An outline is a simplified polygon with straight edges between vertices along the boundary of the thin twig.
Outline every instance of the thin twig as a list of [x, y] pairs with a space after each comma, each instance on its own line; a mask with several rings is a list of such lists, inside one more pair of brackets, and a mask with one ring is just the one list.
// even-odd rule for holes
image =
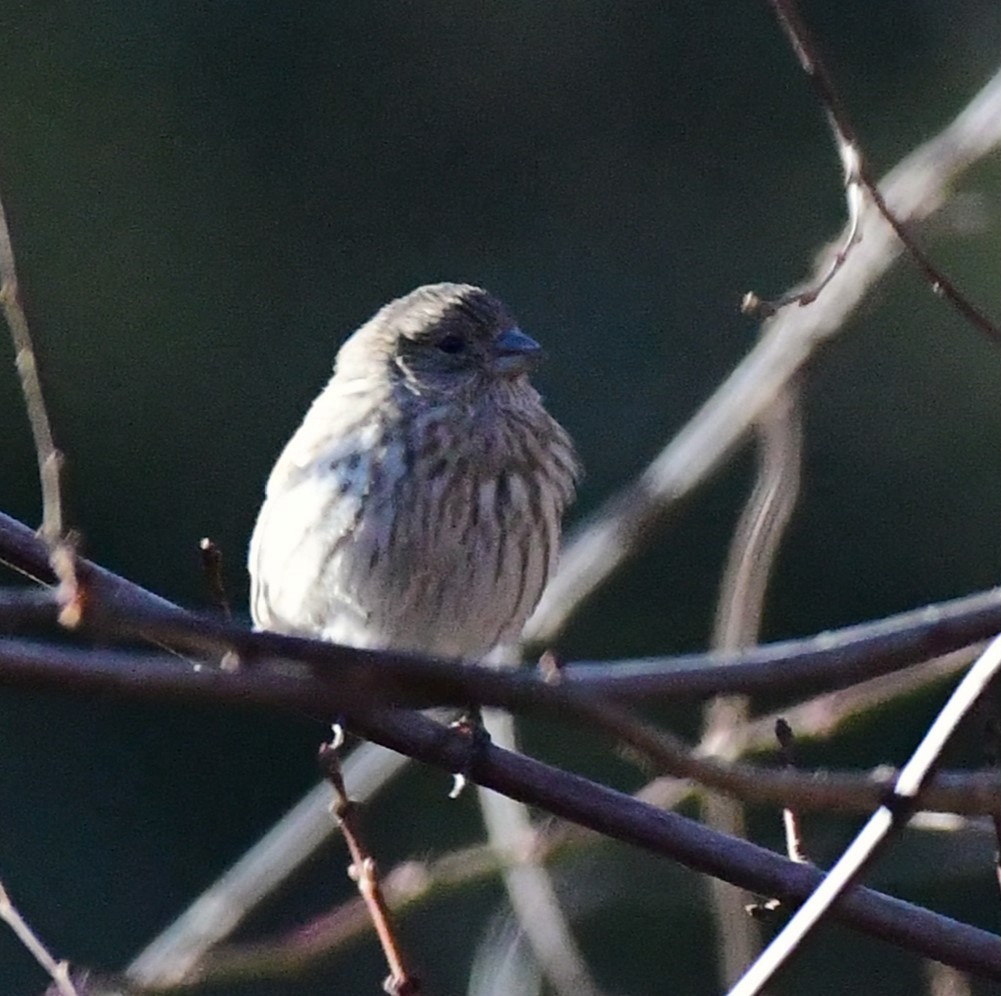
[[[800, 863], [807, 863], [808, 859], [803, 848], [802, 834], [797, 813], [793, 808], [786, 806], [783, 810], [783, 823], [785, 834], [787, 855], [790, 860]], [[783, 717], [775, 722], [775, 734], [780, 747], [780, 753], [784, 766], [788, 768], [795, 768], [794, 741], [794, 735], [791, 727]]]
[[[127, 976], [139, 986], [162, 987], [198, 977], [196, 969], [209, 950], [229, 935], [268, 896], [290, 877], [294, 870], [338, 830], [329, 815], [329, 787], [322, 781], [255, 845], [201, 895], [160, 935], [150, 942], [128, 967]], [[410, 759], [375, 744], [362, 742], [343, 762], [344, 781], [356, 802], [367, 802], [404, 768]]]
[[3, 202], [0, 197], [0, 301], [13, 341], [16, 363], [26, 410], [32, 433], [38, 465], [43, 510], [41, 534], [49, 553], [49, 562], [60, 583], [61, 624], [70, 628], [78, 625], [83, 609], [83, 591], [78, 581], [75, 566], [75, 543], [69, 535], [65, 525], [61, 475], [63, 455], [55, 446], [38, 370], [38, 364], [27, 319], [20, 300], [20, 292], [13, 248]]
[[[782, 808], [782, 818], [787, 857], [797, 863], [808, 863], [802, 843], [802, 834], [798, 814], [791, 806], [787, 805]], [[792, 729], [784, 717], [779, 717], [774, 723], [774, 732], [779, 748], [779, 755], [785, 768], [795, 767], [794, 750], [794, 738]], [[753, 917], [758, 918], [772, 914], [780, 908], [782, 903], [773, 898], [761, 902], [748, 903], [745, 908]], [[754, 959], [749, 959], [742, 968], [746, 967]], [[732, 981], [728, 979], [728, 984], [732, 985]]]
[[0, 882], [0, 919], [7, 923], [22, 944], [31, 954], [52, 979], [58, 990], [60, 996], [80, 996], [70, 977], [68, 963], [54, 959], [40, 940], [23, 918], [11, 901], [5, 887]]
[[[184, 985], [206, 984], [214, 986], [244, 979], [286, 979], [307, 970], [310, 965], [372, 932], [373, 926], [364, 900], [357, 896], [280, 936], [253, 942], [230, 944], [212, 951], [182, 980]], [[503, 868], [494, 849], [485, 843], [455, 850], [429, 861], [407, 860], [394, 867], [382, 879], [383, 893], [393, 913], [399, 914], [465, 886], [495, 875]]]
[[781, 718], [798, 731], [798, 739], [821, 739], [833, 736], [845, 722], [861, 713], [900, 699], [953, 676], [967, 667], [979, 654], [981, 648], [968, 648], [928, 660], [893, 673], [880, 676], [839, 691], [821, 694], [801, 703], [783, 708], [780, 712], [757, 717], [741, 731], [734, 731], [734, 739], [740, 738], [744, 750], [766, 750], [774, 741], [774, 727]]
[[320, 749], [319, 760], [326, 778], [336, 793], [333, 811], [348, 847], [352, 862], [349, 874], [357, 884], [359, 892], [366, 905], [389, 968], [389, 975], [382, 988], [392, 996], [414, 996], [421, 991], [419, 980], [407, 965], [392, 922], [391, 914], [380, 884], [375, 861], [362, 845], [357, 815], [358, 808], [348, 795], [343, 776], [338, 748], [330, 744], [323, 744]]
[[[901, 253], [901, 243], [887, 221], [874, 211], [862, 215], [859, 241], [831, 281], [828, 291], [808, 308], [786, 309], [767, 321], [758, 344], [679, 433], [665, 447], [638, 479], [605, 502], [593, 517], [571, 534], [560, 564], [524, 634], [526, 643], [549, 646], [586, 600], [639, 550], [648, 548], [651, 533], [664, 522], [673, 507], [707, 479], [741, 443], [786, 384], [822, 344], [838, 333], [856, 308]], [[962, 173], [1001, 142], [1001, 74], [1000, 70], [943, 131], [902, 160], [880, 183], [881, 196], [896, 219], [913, 223], [931, 216], [945, 203], [949, 186]], [[818, 259], [811, 285], [826, 274], [844, 242], [844, 235]]]
[[[472, 765], [471, 776], [478, 783], [576, 821], [618, 839], [658, 850], [666, 844], [675, 859], [696, 869], [723, 876], [746, 887], [777, 896], [787, 902], [798, 902], [798, 887], [816, 884], [822, 876], [810, 866], [794, 864], [766, 849], [715, 833], [674, 814], [659, 811], [612, 789], [554, 769], [529, 758], [485, 745]], [[922, 953], [965, 969], [976, 963], [976, 971], [1001, 976], [1001, 938], [968, 926], [948, 925], [947, 919], [884, 896], [882, 908], [889, 914], [889, 906], [898, 910], [902, 920], [880, 917], [879, 936], [911, 948], [920, 934]], [[468, 762], [468, 748], [463, 738], [412, 713], [374, 711], [361, 718], [360, 733], [396, 749], [405, 748], [419, 758], [454, 769]], [[873, 893], [860, 888], [844, 898], [834, 913], [849, 923], [871, 900]], [[929, 948], [949, 949], [948, 958], [932, 952]], [[589, 800], [587, 816], [579, 810], [585, 798]], [[923, 932], [934, 924], [937, 929], [930, 937]]]
[[856, 131], [833, 79], [825, 64], [811, 32], [799, 13], [795, 0], [768, 0], [786, 34], [801, 67], [811, 81], [825, 110], [844, 170], [849, 208], [849, 237], [831, 272], [811, 290], [776, 302], [771, 309], [796, 301], [801, 304], [811, 303], [844, 261], [844, 257], [855, 242], [861, 205], [861, 189], [865, 190], [883, 217], [891, 226], [935, 294], [944, 298], [972, 325], [996, 343], [1001, 343], [1001, 331], [934, 265], [909, 232], [896, 212], [892, 210], [871, 174]]
[[231, 621], [233, 617], [230, 602], [227, 595], [223, 572], [223, 558], [221, 548], [209, 537], [203, 537], [199, 542], [199, 547], [205, 579], [213, 605], [222, 613], [224, 619]]
[[799, 492], [801, 471], [802, 429], [798, 387], [790, 383], [764, 416], [758, 428], [759, 448], [756, 480], [734, 534], [722, 582], [718, 613], [712, 641], [713, 648], [722, 653], [739, 651], [758, 643], [768, 582], [785, 532], [795, 507]]
[[[669, 856], [697, 870], [723, 876], [757, 892], [779, 896], [786, 904], [800, 902], [822, 877], [812, 866], [795, 864], [763, 847], [725, 837], [675, 814], [664, 812], [609, 788], [486, 744], [478, 756], [473, 773], [477, 782], [580, 823], [599, 833]], [[1001, 979], [1001, 940], [991, 933], [962, 924], [907, 903], [859, 887], [843, 899], [834, 913], [844, 923], [866, 928], [886, 940], [971, 971]], [[396, 749], [415, 749], [419, 759], [450, 769], [468, 760], [468, 746], [461, 736], [414, 713], [369, 713], [363, 734], [373, 739], [386, 740]]]
[[[316, 848], [330, 825], [326, 786], [321, 784], [200, 898], [130, 966], [129, 974], [135, 981], [220, 983], [243, 978], [286, 977], [372, 928], [361, 898], [349, 902], [286, 936], [250, 945], [231, 945], [210, 952], [213, 945], [232, 932], [238, 922]], [[890, 700], [942, 680], [969, 663], [970, 654], [961, 651], [845, 690], [823, 695], [783, 711], [795, 721], [801, 737], [826, 738], [833, 736], [845, 720], [863, 715]], [[499, 872], [498, 855], [487, 844], [441, 856], [429, 865], [408, 862], [386, 875], [385, 894], [395, 912], [469, 881]], [[602, 839], [595, 833], [570, 822], [551, 820], [537, 829], [528, 848], [539, 861], [552, 859], [564, 849]], [[731, 729], [715, 746], [727, 757], [735, 757], [746, 751], [766, 751], [774, 746], [774, 717], [762, 717], [742, 729]], [[660, 777], [636, 794], [659, 808], [673, 808], [698, 789], [690, 783]], [[380, 752], [402, 764], [405, 759], [374, 744], [361, 744], [345, 763], [358, 767], [358, 775], [348, 779], [354, 798], [365, 798], [378, 764], [367, 763], [368, 752]]]
[[[451, 771], [463, 770], [469, 759], [468, 738], [436, 743], [435, 749], [406, 733], [408, 711], [394, 710], [402, 726], [391, 733], [392, 723], [379, 724], [374, 735], [370, 734], [370, 716], [381, 707], [363, 683], [332, 676], [321, 678], [258, 666], [231, 673], [212, 669], [194, 670], [170, 657], [50, 646], [12, 638], [0, 640], [0, 672], [9, 684], [14, 677], [33, 688], [51, 688], [65, 694], [110, 694], [141, 700], [217, 703], [232, 708], [258, 707], [274, 711], [305, 710], [344, 715], [345, 725], [359, 735], [418, 759], [429, 749], [436, 765]], [[774, 769], [747, 763], [726, 763], [697, 755], [677, 737], [643, 723], [614, 706], [564, 688], [551, 692], [569, 696], [538, 703], [526, 698], [525, 712], [545, 712], [559, 702], [555, 715], [563, 713], [635, 751], [660, 771], [696, 781], [707, 787], [760, 804], [793, 804], [804, 810], [870, 811], [883, 800], [893, 781], [893, 771], [884, 768], [868, 774], [837, 772], [812, 773]], [[926, 805], [945, 811], [972, 814], [991, 813], [1001, 790], [1001, 772], [941, 773], [926, 790]]]
[[[343, 674], [345, 666], [362, 664], [364, 671], [352, 666], [352, 681], [325, 681], [319, 672], [294, 676], [285, 668], [279, 673], [261, 667], [234, 684], [215, 671], [193, 674], [178, 664], [147, 656], [138, 671], [136, 656], [53, 648], [43, 651], [17, 640], [4, 643], [4, 678], [37, 683], [56, 681], [61, 690], [102, 688], [139, 696], [176, 695], [201, 698], [206, 695], [225, 701], [255, 701], [275, 707], [280, 705], [311, 708], [325, 701], [333, 711], [363, 709], [387, 694], [395, 697], [393, 680], [383, 680], [396, 664], [410, 669], [416, 661], [406, 656], [348, 649], [266, 633], [253, 633], [183, 616], [168, 623], [172, 632], [194, 627], [199, 643], [217, 650], [236, 649], [263, 662], [269, 652], [278, 660], [300, 657], [317, 662], [337, 662]], [[663, 733], [636, 724], [630, 717], [582, 692], [577, 682], [540, 683], [527, 674], [505, 673], [471, 667], [464, 670], [478, 673], [477, 694], [462, 693], [461, 702], [478, 701], [520, 710], [568, 710], [652, 757], [661, 769], [683, 777], [696, 778], [711, 787], [759, 801], [786, 801], [795, 790], [797, 806], [852, 806], [872, 799], [873, 785], [858, 781], [817, 783], [807, 778], [742, 766], [724, 766], [694, 757], [683, 744]], [[465, 669], [440, 662], [425, 662], [420, 666], [425, 680], [433, 676]], [[969, 785], [961, 798], [953, 797], [944, 808], [984, 804], [981, 796], [968, 797]]]
[[[758, 444], [756, 479], [735, 530], [724, 572], [711, 647], [716, 651], [733, 652], [758, 643], [768, 582], [781, 542], [795, 506], [800, 482], [801, 425], [798, 388], [792, 384], [778, 397], [757, 428]], [[741, 975], [761, 947], [757, 923], [745, 914], [753, 897], [713, 878], [708, 882], [717, 925], [717, 942], [722, 980], [728, 986]], [[711, 743], [747, 722], [749, 711], [747, 696], [718, 696], [704, 710], [703, 741]], [[740, 800], [710, 792], [703, 797], [703, 815], [708, 825], [734, 836], [746, 837], [744, 806]]]
[[[897, 674], [877, 678], [848, 690], [822, 695], [782, 710], [781, 714], [760, 716], [743, 727], [731, 729], [710, 743], [703, 740], [695, 749], [696, 753], [709, 753], [722, 759], [735, 760], [749, 752], [767, 752], [775, 748], [775, 723], [784, 716], [794, 722], [802, 735], [817, 739], [827, 739], [835, 735], [843, 723], [862, 713], [948, 677], [969, 665], [972, 656], [964, 651], [922, 663]], [[661, 808], [674, 808], [702, 790], [688, 781], [665, 776], [653, 780], [636, 795]]]
[[890, 799], [876, 811], [814, 892], [732, 990], [730, 996], [757, 996], [788, 960], [802, 942], [857, 879], [893, 830], [904, 825], [917, 807], [918, 799], [946, 743], [969, 710], [1001, 668], [1001, 637], [997, 637], [967, 673], [938, 714], [913, 754], [897, 776]]

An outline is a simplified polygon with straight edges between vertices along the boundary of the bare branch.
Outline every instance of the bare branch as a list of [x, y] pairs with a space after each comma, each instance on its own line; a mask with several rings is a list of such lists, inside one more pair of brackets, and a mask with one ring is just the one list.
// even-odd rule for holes
[[775, 692], [787, 689], [801, 691], [821, 687], [831, 689], [888, 674], [910, 665], [989, 639], [1001, 629], [1001, 588], [800, 640], [786, 641], [752, 648], [735, 655], [701, 654], [670, 658], [656, 658], [598, 663], [579, 662], [564, 666], [566, 680], [594, 692], [624, 701], [638, 701], [663, 696], [678, 699], [700, 698], [723, 692]]
[[768, 581], [786, 528], [791, 518], [798, 496], [801, 470], [802, 430], [798, 388], [791, 384], [775, 400], [758, 425], [759, 448], [756, 480], [735, 532], [724, 573], [712, 646], [716, 651], [737, 651], [758, 643]]
[[[53, 648], [43, 651], [22, 641], [5, 641], [3, 678], [36, 684], [55, 683], [64, 691], [98, 687], [138, 696], [214, 697], [217, 701], [254, 702], [272, 707], [307, 707], [325, 702], [334, 714], [359, 715], [374, 702], [387, 699], [409, 700], [392, 673], [394, 669], [412, 673], [415, 663], [421, 673], [422, 697], [428, 698], [428, 686], [447, 686], [438, 696], [438, 701], [448, 695], [455, 672], [477, 675], [475, 700], [520, 710], [552, 710], [585, 719], [651, 757], [662, 770], [703, 782], [707, 786], [759, 801], [793, 801], [799, 806], [872, 806], [880, 800], [872, 795], [873, 785], [858, 780], [818, 782], [788, 772], [769, 772], [745, 766], [726, 766], [693, 757], [686, 747], [664, 733], [640, 726], [630, 717], [593, 698], [577, 681], [553, 685], [520, 673], [501, 674], [486, 668], [467, 668], [444, 662], [418, 662], [408, 656], [370, 652], [261, 633], [256, 634], [184, 616], [166, 626], [175, 635], [193, 630], [195, 643], [220, 651], [236, 647], [240, 654], [262, 662], [270, 656], [282, 662], [297, 659], [337, 663], [341, 681], [325, 680], [322, 672], [292, 674], [285, 663], [281, 671], [264, 668], [249, 669], [237, 682], [214, 670], [191, 672], [181, 663], [147, 655], [138, 671], [136, 656]], [[985, 804], [971, 787], [984, 785], [970, 781], [959, 795], [950, 796], [941, 808], [967, 809]], [[459, 700], [470, 702], [468, 685]]]
[[[299, 968], [372, 928], [361, 900], [351, 901], [288, 936], [251, 945], [232, 945], [209, 953], [210, 948], [232, 932], [236, 925], [330, 834], [326, 787], [321, 784], [179, 917], [129, 968], [130, 978], [162, 985], [183, 980], [220, 982], [240, 978], [276, 977]], [[804, 737], [832, 737], [843, 721], [952, 674], [970, 662], [970, 652], [961, 652], [919, 664], [895, 674], [876, 678], [845, 691], [826, 694], [785, 710]], [[429, 865], [407, 863], [387, 875], [384, 887], [395, 911], [469, 880], [498, 872], [498, 858], [488, 845], [441, 856]], [[374, 744], [362, 743], [345, 762], [353, 797], [367, 799], [382, 765], [393, 760], [396, 773], [408, 759]], [[531, 851], [536, 860], [547, 860], [569, 846], [598, 839], [598, 835], [575, 824], [551, 820], [542, 828], [535, 828]], [[731, 729], [714, 743], [724, 757], [734, 757], [747, 750], [766, 750], [774, 746], [775, 717], [761, 717], [741, 729]], [[671, 808], [698, 788], [663, 775], [640, 791], [637, 797], [661, 808]], [[935, 827], [949, 814], [917, 814], [911, 825], [929, 823], [923, 817], [935, 818]]]
[[221, 548], [209, 537], [203, 537], [199, 542], [199, 549], [205, 578], [212, 604], [228, 622], [232, 620], [232, 612], [223, 575], [223, 558]]
[[[829, 284], [829, 291], [807, 308], [786, 309], [765, 323], [760, 342], [636, 481], [612, 497], [571, 536], [557, 572], [525, 630], [524, 640], [533, 644], [551, 644], [581, 604], [643, 546], [677, 503], [705, 481], [745, 438], [777, 395], [820, 345], [836, 334], [867, 294], [901, 254], [901, 243], [891, 227], [879, 214], [867, 213], [861, 223], [860, 241]], [[902, 160], [880, 183], [881, 196], [896, 218], [913, 223], [931, 216], [944, 204], [949, 186], [959, 175], [1001, 142], [1001, 75], [999, 71], [943, 131]], [[827, 272], [845, 239], [821, 254], [812, 284]]]
[[31, 953], [42, 968], [48, 973], [61, 996], [79, 996], [76, 988], [70, 977], [68, 965], [66, 961], [56, 961], [23, 918], [11, 901], [5, 887], [0, 882], [0, 919], [7, 923], [24, 947]]
[[[170, 657], [44, 646], [21, 640], [0, 640], [3, 677], [29, 679], [32, 687], [54, 689], [67, 694], [98, 691], [146, 700], [212, 702], [234, 707], [262, 707], [272, 710], [322, 710], [345, 717], [345, 724], [359, 735], [420, 760], [431, 750], [431, 763], [450, 771], [464, 770], [469, 761], [468, 740], [460, 736], [437, 741], [434, 750], [422, 739], [411, 740], [405, 732], [408, 712], [391, 710], [403, 726], [390, 734], [390, 722], [372, 728], [370, 720], [379, 700], [364, 682], [355, 678], [285, 673], [260, 666], [231, 673], [212, 669], [192, 669]], [[609, 706], [561, 689], [568, 698], [553, 698], [543, 705], [558, 704], [557, 711], [569, 707], [575, 720], [589, 720], [592, 726], [650, 759], [659, 770], [698, 781], [705, 786], [758, 803], [793, 804], [803, 809], [871, 810], [879, 805], [892, 784], [892, 773], [882, 770], [870, 775], [826, 773], [817, 775], [745, 764], [725, 764], [695, 755], [673, 735], [636, 722], [634, 718]], [[958, 813], [991, 813], [1001, 790], [1001, 772], [979, 772], [961, 775], [941, 773], [925, 791], [924, 800], [929, 807]], [[532, 696], [524, 698], [525, 709], [532, 709]]]
[[1001, 343], [1001, 331], [959, 291], [957, 287], [935, 266], [909, 233], [901, 218], [890, 206], [871, 174], [851, 119], [807, 25], [799, 14], [795, 0], [768, 0], [786, 34], [801, 66], [813, 85], [826, 112], [844, 170], [849, 210], [849, 236], [826, 277], [814, 289], [776, 303], [780, 306], [796, 301], [804, 305], [812, 302], [837, 271], [854, 243], [858, 241], [857, 231], [862, 189], [870, 196], [882, 216], [891, 226], [933, 291], [944, 298], [972, 325], [997, 343]]
[[385, 991], [393, 996], [415, 996], [421, 989], [418, 979], [407, 965], [393, 925], [391, 914], [382, 889], [375, 862], [361, 842], [357, 804], [351, 800], [346, 789], [337, 746], [325, 743], [320, 750], [320, 764], [336, 795], [334, 813], [348, 846], [352, 861], [350, 875], [356, 883], [380, 942], [390, 973], [384, 984]]
[[814, 892], [731, 991], [731, 996], [757, 996], [788, 960], [795, 950], [858, 878], [894, 829], [904, 825], [915, 810], [920, 795], [949, 738], [1001, 667], [1001, 637], [997, 637], [967, 673], [937, 716], [907, 763], [896, 778], [891, 798], [876, 811]]
[[[561, 667], [558, 677], [566, 684], [624, 701], [642, 701], [661, 696], [696, 699], [718, 694], [845, 687], [988, 639], [1001, 629], [1001, 588], [809, 638], [756, 647], [735, 655], [706, 654], [606, 662], [582, 662]], [[307, 663], [322, 669], [365, 668], [373, 683], [400, 695], [400, 701], [415, 705], [448, 704], [464, 706], [471, 702], [517, 709], [521, 697], [553, 682], [525, 670], [505, 672], [453, 662], [432, 661], [408, 655], [369, 651], [263, 633], [257, 634], [194, 615], [82, 558], [78, 569], [92, 595], [91, 625], [97, 625], [97, 616], [126, 630], [122, 635], [144, 636], [159, 645], [173, 645], [218, 659], [232, 650], [252, 656], [275, 656]], [[42, 580], [51, 576], [43, 546], [29, 528], [0, 513], [0, 557]], [[4, 625], [4, 594], [0, 592], [0, 626]], [[40, 604], [31, 613], [45, 612]]]
[[781, 719], [797, 730], [799, 739], [832, 737], [843, 723], [852, 718], [951, 677], [968, 666], [979, 653], [971, 647], [949, 654], [916, 664], [888, 675], [882, 675], [846, 689], [820, 695], [772, 714], [755, 718], [741, 731], [734, 731], [734, 737], [742, 740], [746, 750], [765, 750], [774, 742], [774, 726]]
[[[167, 600], [81, 557], [77, 567], [81, 582], [87, 589], [93, 601], [124, 615], [132, 611], [157, 612], [168, 618], [189, 619], [190, 614]], [[34, 531], [16, 520], [0, 512], [0, 562], [35, 581], [48, 585], [57, 581], [48, 560], [48, 551]]]
[[[224, 651], [235, 647], [240, 655], [264, 663], [269, 657], [284, 663], [278, 671], [260, 666], [234, 677], [214, 670], [191, 671], [183, 662], [150, 655], [129, 655], [51, 647], [43, 650], [23, 641], [3, 641], [3, 679], [58, 687], [63, 691], [99, 688], [133, 696], [192, 698], [305, 709], [324, 703], [333, 715], [359, 716], [374, 703], [388, 699], [422, 706], [449, 699], [457, 687], [464, 689], [456, 701], [478, 701], [520, 711], [552, 711], [583, 719], [652, 758], [660, 769], [754, 801], [794, 801], [801, 808], [821, 806], [871, 807], [879, 803], [872, 784], [857, 779], [818, 781], [797, 774], [733, 765], [727, 766], [692, 756], [687, 747], [668, 734], [645, 727], [609, 704], [601, 703], [578, 682], [546, 683], [526, 673], [506, 673], [448, 662], [420, 661], [406, 656], [359, 650], [265, 633], [250, 633], [218, 623], [183, 616], [166, 622], [163, 632], [186, 635], [198, 645]], [[986, 800], [974, 789], [985, 783], [970, 781], [959, 795], [943, 796], [941, 808], [981, 812]], [[305, 659], [314, 664], [335, 664], [338, 672], [315, 668], [298, 674], [288, 670], [290, 661]], [[420, 676], [421, 695], [406, 692], [394, 672], [414, 675], [415, 667]], [[475, 673], [475, 685], [467, 681]]]
[[11, 332], [22, 392], [34, 442], [39, 472], [43, 512], [41, 534], [49, 553], [49, 561], [60, 583], [61, 623], [69, 627], [77, 626], [83, 609], [82, 594], [76, 574], [74, 545], [67, 532], [64, 517], [61, 476], [63, 456], [55, 446], [38, 371], [38, 364], [26, 316], [22, 306], [15, 259], [4, 206], [0, 198], [0, 304]]
[[[266, 978], [287, 979], [292, 974], [303, 971], [318, 959], [371, 932], [372, 924], [363, 900], [355, 897], [309, 922], [278, 937], [258, 942], [231, 944], [210, 952], [188, 975], [176, 981], [187, 988], [194, 984], [206, 983], [216, 985], [243, 979], [252, 979], [259, 982]], [[488, 845], [478, 845], [454, 851], [428, 862], [407, 860], [392, 869], [383, 879], [384, 893], [392, 909], [398, 913], [454, 889], [497, 873], [502, 867], [494, 850]]]
[[[712, 647], [718, 651], [737, 651], [758, 642], [768, 581], [788, 522], [795, 507], [800, 477], [801, 427], [797, 388], [792, 383], [778, 397], [757, 427], [758, 445], [756, 479], [734, 534], [724, 571]], [[757, 922], [745, 913], [753, 901], [752, 897], [717, 879], [708, 880], [717, 926], [717, 948], [723, 982], [728, 986], [739, 977], [761, 948]], [[749, 717], [749, 703], [746, 696], [718, 696], [704, 710], [703, 745], [723, 739], [731, 729], [745, 726]], [[747, 836], [744, 809], [741, 800], [706, 792], [703, 802], [703, 815], [709, 826], [738, 837]]]
[[[134, 959], [127, 969], [129, 978], [141, 986], [165, 987], [193, 977], [207, 951], [232, 933], [251, 911], [286, 880], [293, 870], [336, 831], [329, 813], [329, 787], [321, 782], [251, 849], [189, 906], [185, 912]], [[401, 771], [410, 759], [375, 744], [362, 742], [344, 761], [344, 779], [353, 799], [364, 803]]]

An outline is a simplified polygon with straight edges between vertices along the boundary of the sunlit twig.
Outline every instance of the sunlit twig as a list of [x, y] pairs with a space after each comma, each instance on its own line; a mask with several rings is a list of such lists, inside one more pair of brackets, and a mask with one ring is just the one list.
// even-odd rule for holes
[[0, 304], [11, 332], [22, 392], [34, 442], [39, 472], [43, 512], [41, 534], [49, 553], [49, 562], [60, 584], [61, 613], [60, 622], [69, 628], [78, 625], [83, 609], [83, 592], [76, 575], [74, 542], [67, 532], [64, 517], [61, 475], [63, 455], [55, 446], [38, 370], [38, 364], [26, 316], [22, 306], [14, 253], [3, 203], [0, 198]]
[[894, 829], [905, 824], [916, 808], [920, 794], [948, 739], [1001, 667], [1001, 637], [997, 637], [967, 673], [938, 714], [916, 749], [895, 780], [889, 801], [880, 806], [809, 898], [731, 991], [730, 996], [757, 996], [788, 960], [790, 956], [856, 880]]
[[68, 963], [54, 959], [40, 940], [23, 918], [11, 901], [5, 887], [0, 882], [0, 919], [7, 923], [22, 944], [33, 956], [42, 968], [49, 974], [57, 988], [60, 996], [79, 996], [76, 988], [70, 977]]

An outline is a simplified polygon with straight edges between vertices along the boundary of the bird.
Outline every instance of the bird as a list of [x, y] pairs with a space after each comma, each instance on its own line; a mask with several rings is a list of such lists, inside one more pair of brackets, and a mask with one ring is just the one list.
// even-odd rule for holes
[[251, 612], [256, 628], [355, 646], [475, 660], [516, 641], [557, 562], [563, 515], [574, 499], [582, 468], [569, 435], [547, 410], [529, 378], [543, 352], [496, 297], [476, 285], [446, 282], [423, 286], [385, 305], [343, 343], [337, 354], [332, 377], [314, 401], [272, 469], [250, 544]]

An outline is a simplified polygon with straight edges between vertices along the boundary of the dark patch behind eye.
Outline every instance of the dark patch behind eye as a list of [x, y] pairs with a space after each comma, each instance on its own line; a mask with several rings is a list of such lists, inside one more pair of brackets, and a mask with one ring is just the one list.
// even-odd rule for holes
[[465, 349], [466, 344], [463, 338], [456, 334], [447, 334], [437, 342], [437, 348], [443, 352], [452, 355], [461, 353]]

